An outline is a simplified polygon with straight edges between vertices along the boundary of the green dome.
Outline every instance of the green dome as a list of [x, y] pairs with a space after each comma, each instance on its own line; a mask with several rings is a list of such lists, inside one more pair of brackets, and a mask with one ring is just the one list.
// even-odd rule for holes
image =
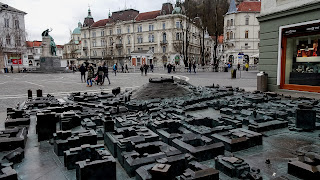
[[73, 34], [81, 34], [80, 28], [78, 27], [74, 29]]

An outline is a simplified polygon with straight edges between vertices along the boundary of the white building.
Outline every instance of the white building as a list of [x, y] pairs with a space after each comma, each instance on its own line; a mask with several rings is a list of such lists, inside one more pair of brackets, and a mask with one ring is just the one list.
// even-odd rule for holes
[[24, 66], [28, 66], [28, 60], [26, 52], [26, 46], [25, 41], [26, 43], [25, 24], [24, 17], [26, 13], [0, 2], [0, 71], [3, 72], [5, 67], [10, 68], [11, 64], [15, 69], [19, 69], [21, 70]]
[[66, 44], [64, 45], [63, 52], [63, 60], [66, 62], [62, 63], [67, 66], [68, 65], [75, 64], [77, 59], [81, 57], [81, 51], [82, 53], [81, 46], [81, 29], [82, 25], [79, 21], [78, 26], [78, 27], [73, 30], [70, 41]]
[[231, 63], [237, 65], [238, 63], [243, 64], [249, 60], [249, 64], [256, 64], [259, 57], [260, 29], [260, 26], [257, 17], [260, 13], [261, 7], [261, 1], [247, 1], [241, 2], [236, 8], [235, 0], [231, 0], [229, 9], [227, 13], [224, 17], [224, 40], [225, 44], [224, 55], [224, 59], [225, 63]]
[[[81, 41], [82, 51], [79, 64], [88, 60], [95, 62], [105, 61], [110, 65], [117, 63], [120, 65], [127, 64], [130, 66], [140, 66], [143, 61], [131, 56], [131, 51], [139, 55], [139, 51], [144, 52], [149, 50], [153, 52], [153, 58], [144, 63], [150, 64], [152, 63], [159, 67], [169, 63], [180, 65], [184, 65], [184, 55], [187, 54], [189, 61], [194, 61], [201, 65], [201, 41], [203, 38], [202, 28], [198, 28], [200, 17], [189, 23], [186, 16], [182, 14], [182, 9], [180, 0], [178, 0], [174, 9], [171, 3], [163, 3], [162, 10], [142, 13], [134, 9], [130, 9], [114, 12], [109, 14], [109, 18], [94, 22], [90, 9], [88, 15], [85, 19], [83, 27], [81, 29]], [[185, 43], [186, 35], [188, 35], [189, 46], [187, 48]]]

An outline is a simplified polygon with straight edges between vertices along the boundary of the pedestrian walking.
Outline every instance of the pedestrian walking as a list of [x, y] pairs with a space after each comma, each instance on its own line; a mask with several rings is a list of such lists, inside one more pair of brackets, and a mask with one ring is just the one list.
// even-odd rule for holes
[[124, 73], [124, 66], [122, 64], [122, 73]]
[[142, 65], [140, 66], [141, 76], [143, 76], [143, 74], [144, 66]]
[[81, 76], [81, 82], [86, 82], [86, 77], [85, 72], [86, 74], [86, 69], [84, 65], [85, 64], [82, 64], [79, 70], [80, 70]]
[[151, 62], [150, 68], [152, 73], [153, 73], [154, 67], [154, 66]]
[[148, 72], [149, 65], [145, 64], [144, 66], [145, 76], [147, 76], [147, 72]]
[[173, 71], [175, 74], [175, 65], [173, 65]]
[[92, 87], [92, 79], [94, 75], [93, 69], [91, 65], [88, 67], [87, 83], [87, 87]]
[[192, 65], [191, 61], [190, 63], [189, 61], [189, 73], [191, 73]]
[[194, 61], [193, 65], [194, 73], [196, 73], [196, 63]]
[[237, 68], [239, 72], [240, 69], [240, 63], [238, 63]]
[[108, 68], [106, 64], [104, 62], [103, 69], [104, 74], [103, 79], [103, 83], [101, 84], [104, 84], [105, 80], [105, 78], [107, 78], [110, 86], [110, 83], [111, 85], [110, 80], [108, 76]]
[[245, 67], [246, 69], [247, 72], [249, 68], [249, 63], [246, 63]]
[[170, 74], [172, 69], [172, 65], [170, 63], [167, 65], [168, 71], [169, 75]]
[[117, 63], [113, 65], [113, 70], [115, 74], [116, 77], [117, 69]]
[[98, 79], [97, 84], [101, 83], [100, 84], [101, 86], [103, 83], [103, 77], [104, 73], [103, 68], [101, 65], [102, 64], [99, 64], [97, 72], [98, 76]]
[[13, 66], [11, 64], [11, 71], [13, 74]]
[[127, 73], [129, 73], [128, 67], [126, 63], [125, 68]]

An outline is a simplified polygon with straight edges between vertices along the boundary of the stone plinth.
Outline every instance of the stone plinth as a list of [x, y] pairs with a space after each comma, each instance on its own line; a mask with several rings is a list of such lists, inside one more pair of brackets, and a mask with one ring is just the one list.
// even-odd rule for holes
[[61, 67], [61, 58], [56, 56], [54, 56], [42, 57], [44, 56], [40, 57], [40, 71], [45, 72], [51, 72], [62, 71], [65, 69]]

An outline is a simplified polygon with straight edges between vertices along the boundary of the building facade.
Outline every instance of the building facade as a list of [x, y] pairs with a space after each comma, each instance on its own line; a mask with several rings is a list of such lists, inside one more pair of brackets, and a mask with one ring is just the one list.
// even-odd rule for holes
[[[201, 50], [204, 38], [203, 33], [203, 29], [196, 25], [198, 20], [194, 18], [193, 22], [189, 22], [188, 18], [182, 12], [181, 2], [178, 0], [174, 9], [171, 3], [163, 3], [162, 10], [142, 13], [134, 9], [130, 9], [114, 12], [108, 18], [94, 22], [90, 11], [88, 11], [88, 15], [85, 19], [85, 23], [81, 29], [81, 44], [82, 48], [81, 57], [79, 63], [86, 61], [100, 62], [103, 61], [111, 65], [115, 63], [122, 65], [126, 64], [130, 66], [139, 66], [143, 63], [141, 57], [132, 58], [131, 53], [135, 51], [135, 55], [142, 54], [138, 51], [147, 52], [151, 51], [153, 54], [152, 59], [148, 59], [145, 63], [157, 66], [162, 66], [169, 63], [179, 65], [184, 65], [184, 55], [187, 55], [189, 60], [201, 64]], [[187, 38], [189, 43], [185, 43]]]
[[257, 1], [245, 1], [236, 6], [235, 0], [231, 0], [229, 9], [227, 13], [224, 17], [224, 41], [225, 45], [224, 50], [224, 63], [231, 63], [235, 65], [240, 64], [244, 64], [248, 62], [250, 64], [256, 64], [259, 57], [260, 30], [259, 20], [258, 22], [257, 18], [260, 14], [261, 6], [261, 2]]
[[12, 65], [14, 69], [21, 70], [24, 66], [28, 66], [28, 60], [26, 52], [27, 50], [25, 42], [26, 42], [25, 24], [24, 17], [26, 13], [0, 2], [0, 71], [4, 73], [4, 68], [8, 68]]
[[261, 34], [260, 55], [259, 70], [268, 73], [268, 86], [269, 90], [274, 91], [281, 89], [288, 90], [294, 90], [316, 92], [320, 93], [320, 50], [319, 46], [320, 36], [320, 15], [319, 11], [320, 5], [320, 0], [270, 0], [262, 2], [261, 16], [258, 18], [261, 26]]
[[66, 44], [64, 45], [63, 52], [63, 60], [66, 62], [62, 63], [66, 66], [71, 65], [76, 63], [77, 59], [81, 58], [81, 51], [82, 53], [81, 46], [81, 31], [82, 25], [79, 21], [77, 29], [76, 27], [71, 34], [71, 36], [70, 41]]

